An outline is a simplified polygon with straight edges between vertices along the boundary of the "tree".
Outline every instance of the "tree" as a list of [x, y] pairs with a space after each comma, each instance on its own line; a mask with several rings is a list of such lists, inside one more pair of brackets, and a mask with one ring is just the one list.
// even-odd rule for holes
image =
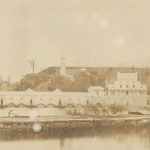
[[20, 85], [16, 85], [18, 86], [18, 90], [22, 90], [20, 91], [25, 90], [29, 88], [33, 89], [34, 88], [40, 84], [40, 79], [38, 75], [36, 74], [29, 74], [27, 75], [23, 78], [21, 80], [19, 84]]
[[120, 105], [112, 104], [112, 106], [111, 104], [109, 108], [112, 113], [115, 114], [119, 112], [122, 112], [124, 109], [124, 107]]

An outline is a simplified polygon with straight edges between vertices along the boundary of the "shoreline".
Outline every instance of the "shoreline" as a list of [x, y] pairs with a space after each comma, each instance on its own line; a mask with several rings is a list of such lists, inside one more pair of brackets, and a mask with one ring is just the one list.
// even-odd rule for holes
[[36, 133], [40, 132], [47, 131], [45, 132], [56, 130], [60, 130], [79, 129], [89, 129], [104, 128], [108, 129], [113, 128], [125, 128], [123, 129], [130, 128], [141, 128], [150, 127], [150, 115], [146, 115], [148, 116], [123, 116], [125, 117], [117, 116], [108, 116], [88, 117], [90, 116], [84, 117], [65, 117], [67, 118], [61, 117], [38, 117], [33, 119], [26, 117], [10, 117], [0, 118], [0, 132], [34, 132], [33, 127], [36, 123], [41, 129]]

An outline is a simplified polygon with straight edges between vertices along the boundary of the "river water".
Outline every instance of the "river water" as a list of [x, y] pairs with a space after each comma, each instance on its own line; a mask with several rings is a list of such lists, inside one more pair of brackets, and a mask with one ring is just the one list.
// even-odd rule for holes
[[52, 131], [48, 133], [30, 133], [26, 134], [20, 133], [14, 133], [10, 134], [8, 133], [1, 133], [0, 136], [0, 150], [79, 150], [77, 149], [86, 150], [131, 150], [150, 150], [150, 128], [145, 128], [143, 129], [97, 129], [83, 130], [75, 129], [77, 130], [63, 131]]

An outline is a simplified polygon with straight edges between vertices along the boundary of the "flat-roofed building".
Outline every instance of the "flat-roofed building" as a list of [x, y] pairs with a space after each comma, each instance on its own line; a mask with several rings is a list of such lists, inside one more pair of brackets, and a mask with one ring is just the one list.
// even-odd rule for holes
[[143, 84], [139, 81], [138, 80], [138, 74], [137, 72], [133, 73], [122, 73], [118, 72], [117, 77], [117, 81], [114, 82], [114, 84], [111, 84], [107, 86], [108, 91], [108, 95], [146, 95], [147, 93], [147, 88], [145, 84]]
[[104, 96], [105, 94], [104, 88], [100, 86], [90, 86], [88, 89], [89, 94], [93, 96], [98, 96], [99, 97], [100, 96]]

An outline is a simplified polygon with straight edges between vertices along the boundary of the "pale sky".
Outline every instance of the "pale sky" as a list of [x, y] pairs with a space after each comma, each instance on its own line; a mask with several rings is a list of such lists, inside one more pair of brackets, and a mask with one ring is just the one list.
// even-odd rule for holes
[[32, 71], [28, 63], [29, 59], [35, 59], [36, 65], [36, 72], [40, 71], [40, 70], [50, 66], [59, 65], [60, 60], [59, 60], [61, 52], [64, 51], [66, 55], [68, 65], [107, 65], [111, 66], [124, 64], [129, 65], [146, 65], [150, 64], [150, 0], [0, 0], [0, 74], [3, 79], [7, 79], [8, 75], [10, 75], [12, 80], [18, 80], [23, 75]]

